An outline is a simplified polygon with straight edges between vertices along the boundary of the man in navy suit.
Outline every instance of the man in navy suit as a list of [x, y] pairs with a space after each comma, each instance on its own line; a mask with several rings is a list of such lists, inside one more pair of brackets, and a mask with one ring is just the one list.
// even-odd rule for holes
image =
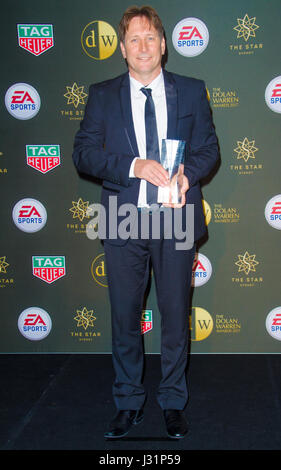
[[[101, 202], [104, 207], [109, 222], [112, 208], [111, 201], [115, 200], [117, 211], [125, 204], [133, 204], [136, 209], [136, 223], [140, 223], [145, 212], [152, 217], [159, 210], [159, 237], [142, 237], [140, 229], [137, 237], [107, 234], [103, 235], [112, 319], [112, 358], [116, 376], [113, 386], [113, 394], [117, 412], [104, 437], [113, 439], [125, 436], [133, 425], [138, 424], [143, 418], [143, 409], [146, 396], [142, 382], [143, 368], [143, 349], [140, 326], [144, 295], [147, 285], [150, 261], [152, 264], [161, 319], [161, 363], [162, 377], [157, 396], [158, 402], [162, 409], [168, 435], [176, 439], [184, 437], [188, 430], [184, 412], [188, 396], [185, 373], [187, 364], [189, 295], [191, 283], [195, 246], [176, 248], [177, 237], [174, 230], [171, 238], [165, 235], [165, 210], [172, 211], [173, 216], [180, 213], [181, 219], [174, 217], [173, 224], [175, 230], [178, 219], [187, 227], [191, 227], [193, 223], [186, 209], [189, 205], [194, 208], [194, 241], [199, 240], [206, 232], [199, 181], [210, 173], [218, 157], [217, 141], [212, 121], [204, 83], [200, 80], [181, 76], [165, 71], [162, 66], [162, 59], [166, 50], [164, 31], [160, 18], [152, 7], [130, 7], [124, 13], [119, 26], [121, 52], [128, 65], [128, 72], [116, 78], [91, 86], [84, 118], [75, 138], [73, 160], [79, 172], [101, 178], [103, 185]], [[149, 192], [169, 184], [168, 171], [164, 169], [159, 160], [158, 150], [152, 151], [148, 143], [153, 141], [153, 149], [160, 148], [162, 139], [184, 140], [186, 144], [185, 159], [180, 168], [181, 200], [179, 204], [157, 204], [157, 200], [152, 200]], [[118, 213], [118, 224], [125, 217]]]

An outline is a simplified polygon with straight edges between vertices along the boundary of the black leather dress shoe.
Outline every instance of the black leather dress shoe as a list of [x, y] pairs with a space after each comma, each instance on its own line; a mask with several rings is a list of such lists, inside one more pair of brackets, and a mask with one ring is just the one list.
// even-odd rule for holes
[[165, 422], [168, 435], [171, 438], [178, 439], [182, 438], [186, 435], [188, 431], [188, 427], [184, 414], [182, 410], [176, 410], [171, 409], [171, 410], [163, 410]]
[[108, 439], [120, 438], [126, 436], [133, 425], [139, 424], [143, 419], [143, 410], [119, 410], [114, 418], [110, 424], [109, 431], [105, 432], [104, 437]]

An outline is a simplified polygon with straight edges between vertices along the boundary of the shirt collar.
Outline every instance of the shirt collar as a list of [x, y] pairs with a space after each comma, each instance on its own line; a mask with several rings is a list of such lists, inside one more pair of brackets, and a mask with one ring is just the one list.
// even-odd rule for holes
[[[159, 75], [149, 84], [145, 87], [152, 89], [152, 93], [154, 96], [158, 96], [162, 94], [164, 91], [164, 81], [163, 72], [161, 68], [161, 71]], [[129, 74], [131, 89], [131, 91], [135, 97], [144, 96], [140, 89], [144, 87], [144, 85], [135, 79]]]

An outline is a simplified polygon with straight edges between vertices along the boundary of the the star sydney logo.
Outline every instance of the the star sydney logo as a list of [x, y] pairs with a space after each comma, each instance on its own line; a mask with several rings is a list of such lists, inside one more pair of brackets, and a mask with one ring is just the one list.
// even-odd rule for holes
[[238, 24], [233, 29], [237, 31], [237, 38], [243, 38], [246, 42], [252, 37], [256, 37], [255, 31], [259, 28], [259, 26], [255, 24], [256, 18], [256, 17], [251, 18], [250, 19], [248, 14], [244, 14], [246, 15], [242, 18], [238, 18], [237, 21]]
[[84, 91], [84, 86], [78, 86], [76, 82], [74, 82], [72, 86], [66, 86], [67, 91], [64, 95], [65, 98], [67, 98], [67, 103], [68, 105], [72, 105], [76, 108], [77, 108], [79, 104], [85, 104], [85, 99], [87, 95]]
[[7, 272], [6, 269], [9, 265], [6, 261], [6, 256], [2, 256], [4, 257], [0, 257], [0, 273], [5, 273]]
[[93, 310], [87, 310], [87, 308], [85, 306], [83, 309], [79, 310], [76, 311], [76, 316], [74, 317], [74, 321], [75, 319], [77, 323], [77, 327], [81, 327], [85, 330], [89, 327], [94, 327], [94, 321], [97, 319], [95, 318]]
[[255, 140], [250, 140], [246, 137], [241, 141], [237, 141], [237, 146], [234, 150], [237, 154], [237, 159], [243, 159], [246, 163], [250, 159], [255, 159], [255, 154], [258, 150], [258, 149], [255, 145]]
[[78, 201], [72, 201], [73, 206], [69, 209], [73, 214], [73, 219], [77, 218], [82, 222], [84, 218], [88, 218], [91, 217], [87, 214], [89, 203], [89, 201], [85, 202], [80, 198], [79, 197]]
[[238, 257], [238, 261], [234, 264], [239, 267], [238, 272], [244, 272], [247, 276], [251, 271], [254, 272], [256, 271], [256, 267], [259, 263], [256, 259], [255, 260], [256, 256], [255, 254], [251, 255], [246, 251], [243, 255], [239, 254]]

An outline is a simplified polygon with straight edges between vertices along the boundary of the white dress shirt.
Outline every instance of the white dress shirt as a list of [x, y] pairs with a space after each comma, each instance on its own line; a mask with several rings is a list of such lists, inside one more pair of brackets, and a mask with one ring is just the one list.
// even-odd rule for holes
[[[145, 159], [150, 157], [146, 155], [146, 144], [145, 121], [145, 107], [146, 97], [140, 89], [145, 86], [130, 76], [131, 104], [134, 127], [139, 153], [139, 158]], [[163, 73], [161, 69], [161, 73], [149, 84], [145, 87], [152, 89], [152, 96], [155, 108], [160, 154], [161, 153], [162, 139], [166, 139], [167, 133], [167, 111], [165, 90]], [[147, 207], [146, 194], [146, 180], [141, 179], [138, 201], [138, 207]], [[136, 159], [135, 158], [131, 166], [129, 176], [131, 177], [135, 177], [134, 172], [134, 166]]]

